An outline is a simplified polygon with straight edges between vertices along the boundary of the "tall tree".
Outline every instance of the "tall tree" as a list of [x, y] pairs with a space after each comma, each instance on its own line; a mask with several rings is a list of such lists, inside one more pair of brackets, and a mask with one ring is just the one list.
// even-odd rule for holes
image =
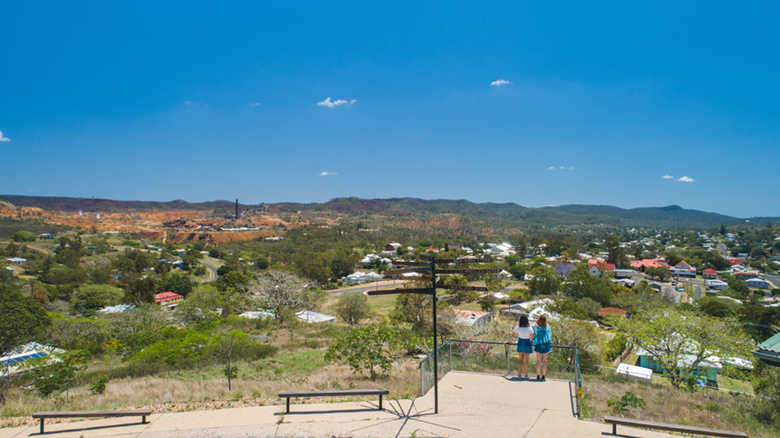
[[689, 384], [694, 371], [704, 362], [719, 363], [726, 369], [735, 369], [736, 367], [731, 358], [748, 358], [754, 343], [744, 333], [736, 320], [728, 318], [718, 318], [682, 311], [672, 307], [647, 309], [630, 319], [618, 317], [608, 317], [608, 323], [629, 340], [653, 356], [674, 387], [678, 387]]
[[620, 260], [621, 254], [621, 250], [619, 238], [615, 235], [608, 235], [605, 240], [605, 245], [607, 249], [608, 254], [607, 259], [607, 263], [614, 264], [618, 265]]
[[0, 334], [0, 355], [6, 353], [19, 346], [30, 341], [39, 340], [51, 322], [45, 309], [37, 302], [31, 298], [23, 296], [17, 289], [10, 286], [0, 285]]

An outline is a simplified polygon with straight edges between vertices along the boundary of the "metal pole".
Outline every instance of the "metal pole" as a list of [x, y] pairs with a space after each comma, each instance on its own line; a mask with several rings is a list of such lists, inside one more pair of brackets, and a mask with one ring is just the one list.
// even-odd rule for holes
[[434, 380], [435, 402], [435, 413], [438, 414], [438, 359], [437, 336], [437, 307], [436, 284], [436, 274], [435, 257], [431, 257], [431, 278], [432, 284], [431, 284], [433, 296], [432, 298], [433, 304], [433, 334], [434, 342], [433, 344], [434, 352], [433, 356], [434, 360]]

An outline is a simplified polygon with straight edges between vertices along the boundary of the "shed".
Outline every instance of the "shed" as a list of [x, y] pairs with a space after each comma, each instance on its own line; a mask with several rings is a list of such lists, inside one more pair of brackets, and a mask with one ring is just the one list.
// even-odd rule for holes
[[652, 382], [653, 369], [631, 365], [624, 363], [620, 363], [616, 370], [616, 374], [628, 377], [635, 380], [647, 382]]

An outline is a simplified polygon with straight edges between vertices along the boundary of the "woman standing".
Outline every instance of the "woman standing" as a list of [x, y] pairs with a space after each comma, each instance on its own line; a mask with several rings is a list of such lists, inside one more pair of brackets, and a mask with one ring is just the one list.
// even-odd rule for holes
[[547, 319], [545, 315], [542, 314], [538, 319], [534, 328], [534, 350], [537, 354], [536, 369], [537, 367], [537, 380], [545, 380], [547, 368], [547, 357], [551, 349], [551, 330], [547, 323]]
[[[517, 350], [519, 356], [518, 373], [518, 377], [528, 380], [529, 357], [532, 352], [532, 341], [534, 338], [534, 331], [529, 326], [528, 316], [524, 314], [520, 316], [518, 324], [510, 334], [510, 338], [503, 343], [505, 344], [509, 343], [516, 333], [518, 335]], [[525, 375], [523, 378], [522, 370], [523, 364], [525, 368]]]

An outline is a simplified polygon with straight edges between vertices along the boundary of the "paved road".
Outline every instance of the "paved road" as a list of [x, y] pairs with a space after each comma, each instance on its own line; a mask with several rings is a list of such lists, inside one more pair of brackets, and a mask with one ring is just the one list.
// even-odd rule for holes
[[389, 289], [399, 287], [405, 283], [402, 281], [380, 281], [374, 283], [363, 285], [348, 287], [334, 290], [330, 291], [330, 295], [337, 296], [344, 292], [353, 291], [365, 292], [373, 290], [378, 290]]
[[780, 275], [771, 274], [765, 273], [764, 276], [769, 282], [773, 284], [775, 288], [780, 288]]
[[202, 259], [200, 259], [200, 263], [209, 271], [209, 276], [210, 276], [208, 280], [204, 280], [204, 282], [212, 282], [217, 280], [218, 276], [217, 271], [217, 267], [208, 263], [207, 262], [206, 258]]
[[697, 285], [695, 285], [694, 292], [694, 298], [695, 300], [699, 300], [701, 298], [702, 292], [701, 286]]

